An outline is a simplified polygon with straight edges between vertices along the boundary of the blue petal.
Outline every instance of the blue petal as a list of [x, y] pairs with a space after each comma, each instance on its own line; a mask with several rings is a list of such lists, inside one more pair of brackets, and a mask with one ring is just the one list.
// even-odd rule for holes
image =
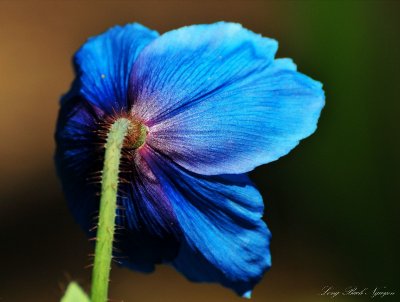
[[79, 90], [82, 96], [94, 104], [108, 113], [118, 112], [123, 108], [128, 108], [130, 105], [127, 97], [129, 77], [133, 64], [141, 50], [148, 44], [158, 36], [158, 33], [147, 28], [139, 24], [131, 24], [123, 26], [115, 26], [104, 33], [89, 39], [75, 55], [75, 63], [79, 84]]
[[260, 280], [263, 274], [271, 265], [271, 259], [269, 250], [270, 232], [262, 220], [263, 208], [262, 198], [257, 190], [251, 183], [246, 175], [233, 175], [203, 176], [194, 174], [167, 162], [159, 156], [152, 165], [157, 165], [157, 174], [173, 207], [184, 236], [181, 243], [179, 254], [173, 262], [174, 266], [190, 280], [200, 282], [217, 282], [232, 289], [240, 295], [247, 296], [253, 288]]
[[89, 184], [97, 181], [98, 173], [102, 168], [103, 151], [101, 147], [104, 143], [104, 137], [100, 133], [104, 124], [112, 110], [117, 111], [126, 105], [129, 76], [133, 64], [140, 50], [159, 35], [158, 34], [138, 24], [131, 24], [123, 27], [117, 26], [98, 36], [90, 38], [75, 55], [74, 59], [77, 75], [70, 91], [62, 98], [56, 133], [57, 148], [55, 157], [57, 167], [69, 204], [77, 219], [86, 231], [93, 225], [92, 218], [98, 205], [98, 199], [96, 195], [98, 188]]
[[146, 158], [146, 147], [144, 146], [132, 155], [131, 161], [122, 165], [121, 169], [129, 171], [124, 173], [120, 173], [120, 178], [125, 179], [125, 183], [120, 183], [119, 188], [122, 193], [119, 202], [122, 206], [121, 214], [117, 219], [116, 223], [124, 228], [117, 237], [117, 246], [120, 251], [119, 254], [123, 256], [122, 264], [136, 270], [145, 271], [150, 271], [154, 270], [154, 264], [170, 261], [177, 255], [181, 235], [181, 230], [170, 201], [165, 193], [163, 186], [148, 164]]
[[242, 297], [247, 299], [251, 299], [252, 291], [250, 290], [246, 292], [242, 295]]
[[[180, 236], [181, 232], [171, 205], [163, 192], [159, 182], [147, 167], [145, 161], [141, 160], [140, 153], [136, 153], [134, 157], [128, 157], [134, 161], [125, 160], [121, 169], [127, 172], [119, 174], [129, 182], [119, 184], [120, 194], [118, 204], [122, 207], [118, 211], [117, 225], [121, 227], [118, 231], [115, 256], [122, 256], [121, 261], [124, 265], [136, 270], [147, 272], [154, 270], [155, 264], [170, 261], [175, 258], [178, 252]], [[99, 134], [102, 130], [98, 126], [104, 123], [105, 113], [89, 102], [79, 96], [66, 98], [59, 114], [56, 137], [57, 145], [55, 158], [57, 170], [71, 211], [75, 219], [89, 236], [95, 236], [95, 227], [99, 206], [100, 175], [103, 165], [105, 137]]]
[[296, 71], [295, 65], [288, 59], [274, 60], [278, 42], [253, 33], [236, 24], [228, 23], [211, 24], [186, 27], [166, 33], [151, 43], [142, 51], [134, 65], [131, 76], [130, 97], [135, 100], [132, 110], [144, 119], [151, 130], [147, 142], [153, 148], [173, 159], [176, 163], [193, 172], [206, 175], [246, 173], [259, 165], [273, 161], [286, 154], [302, 139], [314, 132], [320, 112], [324, 104], [324, 95], [321, 84]]
[[95, 216], [98, 205], [98, 197], [96, 197], [98, 190], [97, 186], [93, 184], [97, 180], [95, 177], [97, 172], [101, 171], [101, 154], [99, 152], [101, 140], [98, 136], [97, 131], [97, 126], [103, 118], [103, 112], [79, 96], [66, 99], [60, 110], [57, 125], [56, 137], [57, 146], [55, 156], [55, 160], [57, 172], [61, 179], [64, 192], [68, 201], [68, 204], [75, 218], [87, 233], [93, 226], [93, 217]]

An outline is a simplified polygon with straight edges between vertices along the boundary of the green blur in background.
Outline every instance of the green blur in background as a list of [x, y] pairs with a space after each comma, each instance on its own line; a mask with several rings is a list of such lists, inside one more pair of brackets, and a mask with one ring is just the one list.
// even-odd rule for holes
[[[343, 290], [348, 287], [367, 288], [370, 294], [374, 288], [395, 292], [395, 296], [375, 299], [381, 301], [400, 301], [398, 247], [400, 229], [398, 224], [400, 195], [399, 125], [400, 49], [400, 3], [393, 1], [202, 1], [83, 1], [0, 1], [0, 138], [0, 301], [58, 301], [70, 280], [76, 280], [88, 291], [90, 283], [90, 269], [83, 268], [92, 261], [87, 255], [94, 250], [69, 213], [56, 176], [53, 161], [54, 144], [53, 136], [60, 95], [67, 91], [72, 80], [71, 56], [88, 37], [102, 32], [112, 25], [139, 22], [162, 33], [186, 25], [224, 20], [242, 23], [245, 27], [281, 42], [277, 57], [292, 57], [300, 71], [324, 83], [327, 104], [322, 113], [317, 132], [288, 155], [278, 161], [256, 169], [251, 175], [264, 197], [266, 205], [265, 218], [273, 234], [272, 248], [273, 266], [254, 291], [253, 301], [305, 302], [328, 301], [371, 301], [370, 296], [321, 296], [323, 287], [332, 286], [334, 290]], [[219, 285], [190, 283], [171, 268], [162, 265], [154, 274], [146, 275], [129, 271], [116, 265], [111, 272], [111, 297], [116, 302], [201, 301], [219, 302], [244, 301]]]

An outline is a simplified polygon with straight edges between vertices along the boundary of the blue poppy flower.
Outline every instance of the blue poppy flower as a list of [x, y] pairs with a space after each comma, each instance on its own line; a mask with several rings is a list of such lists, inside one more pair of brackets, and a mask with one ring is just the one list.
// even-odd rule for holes
[[118, 255], [123, 255], [122, 264], [134, 270], [152, 272], [158, 263], [170, 263], [191, 281], [217, 282], [247, 297], [271, 264], [269, 248], [271, 234], [263, 220], [263, 201], [259, 193], [246, 174], [257, 166], [271, 162], [286, 154], [303, 139], [315, 131], [320, 112], [324, 104], [324, 94], [321, 84], [296, 71], [296, 65], [289, 59], [274, 59], [278, 45], [276, 41], [251, 32], [238, 24], [220, 22], [215, 24], [187, 26], [161, 35], [138, 24], [114, 27], [100, 35], [89, 39], [75, 55], [76, 78], [69, 92], [62, 98], [56, 134], [56, 164], [69, 205], [76, 219], [89, 234], [99, 205], [99, 185], [90, 181], [102, 168], [102, 158], [104, 154], [104, 132], [114, 120], [122, 116], [129, 118], [138, 126], [134, 138], [142, 137], [143, 141], [131, 148], [125, 148], [121, 168], [120, 196], [117, 201], [121, 207], [117, 221], [121, 228], [117, 238]]

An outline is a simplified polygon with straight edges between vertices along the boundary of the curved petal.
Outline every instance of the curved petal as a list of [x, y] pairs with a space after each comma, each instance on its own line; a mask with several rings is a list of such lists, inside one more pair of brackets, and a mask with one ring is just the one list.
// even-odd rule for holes
[[[163, 158], [156, 158], [158, 165], [151, 157], [151, 149], [146, 145], [134, 154], [132, 160], [126, 160], [120, 168], [125, 172], [120, 175], [129, 182], [121, 185], [121, 196], [118, 202], [125, 209], [119, 211], [117, 223], [121, 228], [117, 237], [116, 247], [120, 250], [115, 254], [122, 257], [122, 264], [136, 270], [148, 272], [154, 270], [154, 264], [172, 261], [176, 268], [191, 280], [218, 282], [243, 294], [253, 287], [270, 263], [268, 247], [269, 241], [269, 232], [261, 219], [263, 206], [261, 197], [245, 176], [225, 176], [205, 177], [188, 172], [166, 163]], [[57, 169], [73, 215], [87, 233], [94, 235], [90, 230], [94, 225], [99, 203], [98, 193], [101, 186], [88, 180], [102, 169], [102, 163], [104, 138], [98, 137], [98, 124], [104, 119], [104, 113], [80, 97], [67, 100], [60, 113], [56, 137], [57, 142], [56, 159]]]
[[[132, 158], [124, 151], [124, 163], [120, 168], [125, 172], [120, 175], [129, 182], [120, 184], [118, 203], [121, 207], [118, 211], [117, 225], [119, 226], [115, 245], [116, 249], [115, 256], [125, 256], [121, 258], [122, 264], [136, 270], [147, 272], [154, 270], [155, 264], [170, 261], [175, 258], [178, 252], [180, 236], [180, 230], [171, 205], [163, 193], [158, 181], [146, 167], [146, 162], [142, 160], [139, 153]], [[56, 136], [57, 146], [55, 157], [56, 166], [69, 207], [75, 219], [89, 236], [95, 236], [95, 226], [98, 213], [101, 172], [103, 167], [104, 149], [106, 133], [107, 126], [104, 122], [107, 115], [97, 107], [80, 96], [65, 98], [59, 114]]]
[[184, 235], [178, 255], [172, 264], [191, 281], [204, 282], [218, 282], [243, 296], [249, 296], [255, 284], [259, 282], [263, 274], [271, 265], [271, 259], [269, 250], [270, 232], [262, 220], [263, 206], [262, 197], [246, 175], [231, 175], [203, 176], [194, 174], [164, 160], [158, 155], [150, 162], [158, 177], [173, 207], [176, 216]]
[[56, 142], [56, 146], [55, 161], [58, 174], [61, 180], [63, 189], [71, 211], [77, 221], [87, 233], [93, 226], [98, 204], [96, 194], [99, 190], [97, 183], [96, 185], [98, 173], [102, 169], [101, 154], [101, 148], [102, 138], [98, 137], [97, 126], [103, 118], [104, 114], [101, 110], [79, 96], [68, 98], [64, 98], [64, 103], [60, 110], [57, 123], [57, 128], [55, 136]]
[[158, 36], [158, 33], [147, 28], [137, 23], [123, 26], [115, 26], [104, 33], [89, 39], [75, 54], [74, 61], [79, 84], [79, 93], [92, 103], [108, 113], [117, 112], [124, 108], [128, 108], [130, 104], [127, 97], [129, 76], [133, 65], [138, 55], [143, 48]]
[[121, 169], [126, 171], [119, 176], [127, 181], [124, 183], [120, 183], [120, 189], [122, 193], [120, 199], [120, 203], [123, 209], [117, 219], [116, 223], [124, 228], [117, 237], [117, 246], [119, 250], [119, 254], [123, 257], [121, 263], [126, 266], [136, 270], [145, 271], [150, 271], [154, 270], [154, 264], [171, 261], [175, 258], [178, 252], [181, 235], [181, 230], [170, 201], [164, 191], [164, 189], [158, 178], [153, 172], [146, 160], [146, 148], [142, 148], [128, 156], [127, 161], [121, 165]]
[[231, 174], [247, 172], [262, 164], [270, 162], [286, 154], [298, 144], [299, 140], [309, 135], [315, 130], [317, 121], [324, 102], [324, 95], [321, 84], [297, 72], [294, 64], [288, 59], [274, 60], [277, 42], [253, 33], [236, 24], [227, 23], [186, 27], [166, 33], [151, 43], [142, 51], [134, 65], [131, 75], [129, 93], [134, 102], [132, 110], [145, 120], [150, 129], [147, 142], [151, 147], [168, 156], [178, 164], [193, 172], [206, 175]]

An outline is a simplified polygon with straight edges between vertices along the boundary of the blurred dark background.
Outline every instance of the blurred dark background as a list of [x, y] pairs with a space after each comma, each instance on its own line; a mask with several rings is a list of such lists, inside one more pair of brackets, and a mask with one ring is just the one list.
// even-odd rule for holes
[[[253, 301], [329, 301], [333, 299], [319, 295], [321, 288], [328, 285], [340, 289], [350, 286], [384, 289], [397, 292], [395, 297], [378, 299], [384, 301], [400, 301], [398, 247], [399, 235], [399, 129], [400, 41], [399, 2], [375, 1], [200, 1], [0, 1], [0, 137], [0, 301], [57, 301], [69, 280], [78, 280], [87, 290], [90, 283], [90, 269], [85, 269], [92, 248], [68, 212], [53, 165], [54, 140], [53, 136], [60, 95], [68, 89], [73, 77], [70, 58], [87, 37], [101, 33], [112, 25], [139, 22], [162, 33], [184, 25], [222, 20], [239, 22], [251, 30], [280, 41], [279, 57], [292, 57], [302, 72], [324, 83], [327, 104], [322, 114], [317, 132], [287, 156], [276, 162], [256, 169], [251, 175], [263, 194], [266, 205], [265, 218], [273, 233], [272, 249], [273, 267], [254, 291]], [[111, 297], [116, 301], [242, 301], [231, 292], [217, 285], [190, 283], [169, 267], [161, 266], [155, 274], [145, 275], [114, 266], [111, 276]], [[369, 297], [342, 296], [333, 301], [370, 301]]]

